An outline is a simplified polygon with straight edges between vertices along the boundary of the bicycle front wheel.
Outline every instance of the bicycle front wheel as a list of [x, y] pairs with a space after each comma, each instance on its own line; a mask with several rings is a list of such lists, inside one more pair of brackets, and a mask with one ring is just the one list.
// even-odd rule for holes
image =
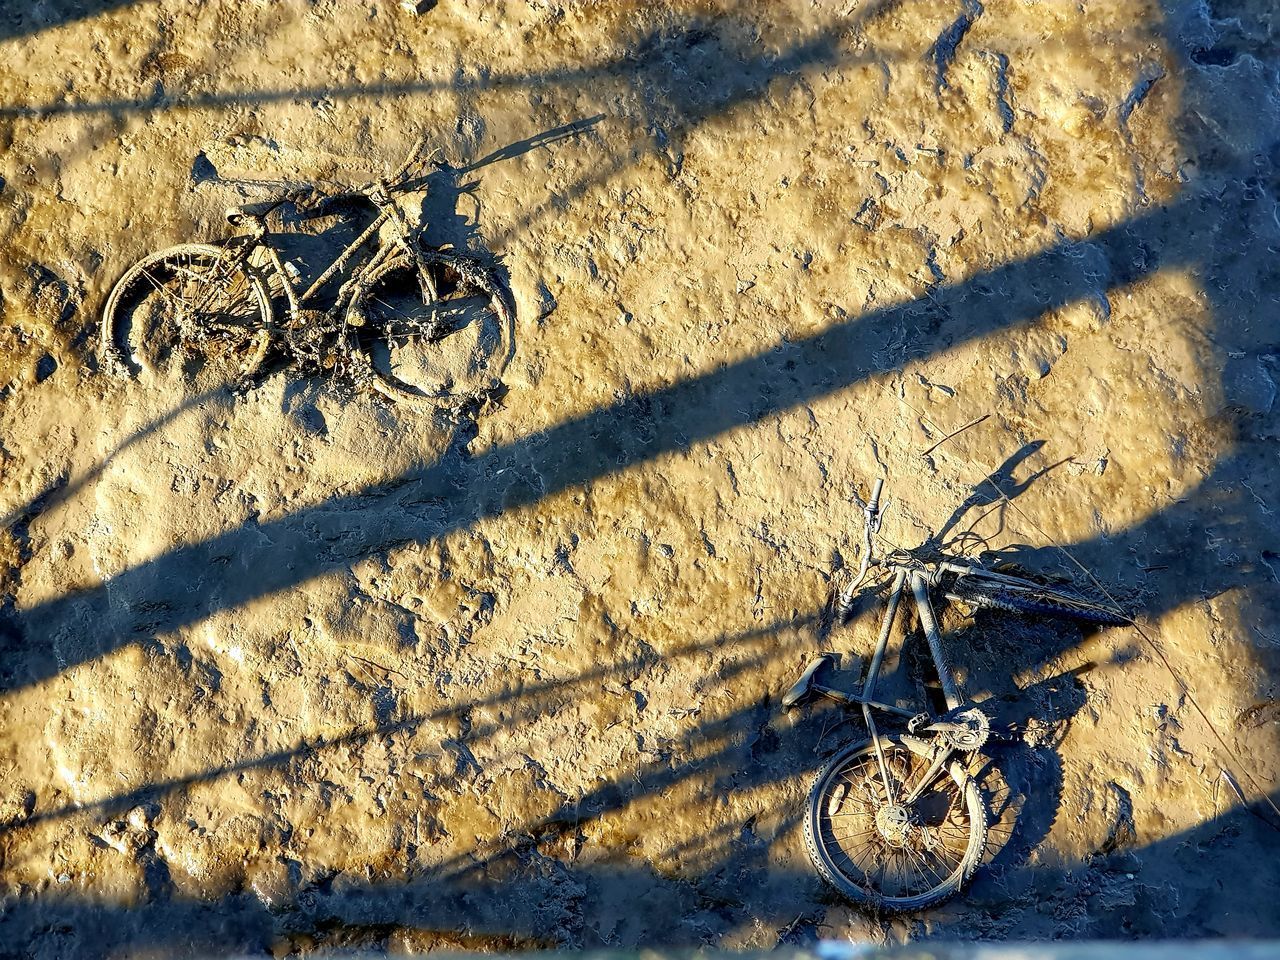
[[496, 389], [513, 352], [514, 307], [507, 289], [476, 259], [449, 251], [424, 250], [396, 257], [374, 271], [352, 295], [351, 322], [357, 329], [357, 341], [367, 356], [374, 388], [396, 400], [419, 401], [476, 397]]
[[1018, 613], [1064, 617], [1098, 625], [1121, 626], [1131, 624], [1132, 620], [1120, 612], [1093, 602], [1074, 594], [1029, 583], [1025, 585], [991, 581], [966, 584], [947, 594], [949, 598], [956, 599], [973, 606]]
[[[952, 759], [931, 775], [929, 758], [907, 748], [901, 735], [880, 736], [885, 762], [897, 796], [887, 797], [873, 743], [858, 743], [837, 754], [818, 775], [810, 792], [804, 829], [807, 851], [818, 873], [845, 897], [882, 914], [918, 911], [940, 903], [957, 892], [978, 865], [986, 842], [987, 817], [979, 789], [960, 762]], [[905, 802], [912, 791], [916, 799]]]
[[130, 373], [159, 381], [176, 378], [202, 391], [228, 385], [239, 386], [260, 369], [270, 344], [271, 301], [266, 285], [258, 275], [218, 246], [188, 243], [153, 253], [132, 266], [115, 285], [104, 308], [100, 330], [102, 353], [109, 363], [123, 363]]

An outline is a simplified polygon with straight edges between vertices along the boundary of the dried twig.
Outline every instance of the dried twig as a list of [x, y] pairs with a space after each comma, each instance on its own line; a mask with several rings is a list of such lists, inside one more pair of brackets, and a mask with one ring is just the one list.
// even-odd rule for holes
[[948, 440], [956, 436], [962, 432], [984, 421], [989, 418], [990, 414], [985, 414], [965, 424], [942, 438], [925, 450], [920, 453], [921, 457], [926, 457]]

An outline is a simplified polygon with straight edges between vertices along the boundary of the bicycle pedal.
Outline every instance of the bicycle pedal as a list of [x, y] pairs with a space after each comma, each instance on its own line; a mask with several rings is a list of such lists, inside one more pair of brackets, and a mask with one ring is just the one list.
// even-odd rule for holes
[[908, 733], [918, 736], [929, 726], [936, 722], [936, 719], [929, 714], [921, 712], [912, 717], [907, 724], [907, 729]]

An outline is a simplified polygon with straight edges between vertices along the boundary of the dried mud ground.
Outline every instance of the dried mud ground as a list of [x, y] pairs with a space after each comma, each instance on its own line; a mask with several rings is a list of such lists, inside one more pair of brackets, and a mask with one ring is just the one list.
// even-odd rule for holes
[[[764, 946], [825, 936], [861, 939], [1280, 935], [1280, 835], [1275, 828], [1280, 623], [1277, 458], [1280, 22], [1266, 1], [579, 3], [442, 0], [417, 17], [388, 2], [43, 2], [0, 5], [0, 449], [3, 603], [0, 607], [0, 955], [46, 957], [302, 951], [323, 945], [424, 949], [613, 944]], [[144, 251], [221, 234], [236, 178], [365, 180], [392, 165], [422, 130], [445, 154], [421, 207], [426, 238], [497, 258], [519, 306], [505, 398], [473, 422], [344, 395], [323, 380], [279, 370], [246, 395], [194, 394], [180, 379], [120, 380], [98, 369], [94, 322], [111, 282]], [[1140, 633], [947, 610], [948, 646], [973, 696], [1025, 720], [1026, 742], [996, 754], [1021, 813], [1012, 834], [963, 896], [926, 914], [891, 921], [862, 914], [829, 893], [807, 865], [799, 819], [810, 776], [858, 724], [826, 708], [783, 719], [778, 698], [819, 644], [814, 625], [834, 562], [854, 560], [852, 491], [888, 474], [887, 538], [906, 546], [971, 528], [1031, 569], [1083, 578], [1060, 544], [1144, 624]], [[827, 639], [852, 667], [874, 644], [874, 609]], [[896, 692], [911, 696], [923, 642], [912, 634]], [[989, 416], [924, 457], [947, 432]]]

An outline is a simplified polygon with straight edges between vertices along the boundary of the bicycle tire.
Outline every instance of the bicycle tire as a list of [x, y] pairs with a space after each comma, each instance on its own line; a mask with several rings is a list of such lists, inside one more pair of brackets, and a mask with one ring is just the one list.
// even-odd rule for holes
[[1103, 626], [1122, 626], [1131, 624], [1132, 620], [1119, 612], [1076, 596], [1048, 588], [1030, 584], [1025, 587], [992, 583], [988, 584], [969, 584], [947, 594], [948, 598], [957, 599], [974, 606], [1016, 613], [1064, 617]]
[[[227, 262], [224, 248], [208, 244], [182, 244], [149, 254], [128, 269], [111, 290], [101, 315], [100, 346], [107, 368], [136, 376], [143, 373], [160, 374], [175, 347], [182, 346], [184, 324], [209, 333], [209, 340], [222, 348], [224, 362], [211, 363], [212, 357], [206, 356], [200, 365], [205, 380], [219, 379], [238, 386], [259, 372], [271, 344], [270, 329], [273, 310], [266, 282], [244, 264]], [[137, 316], [158, 293], [158, 300], [172, 311], [189, 305], [195, 315], [166, 321]], [[184, 288], [180, 295], [163, 288], [172, 280]], [[219, 269], [225, 269], [223, 276], [215, 276]], [[140, 319], [152, 320], [144, 327]]]
[[[478, 259], [450, 251], [422, 250], [393, 257], [362, 280], [352, 296], [349, 318], [359, 332], [356, 341], [365, 356], [373, 387], [390, 399], [415, 403], [481, 396], [496, 389], [514, 352], [514, 305], [508, 291]], [[466, 330], [460, 341], [449, 342]]]
[[[880, 782], [875, 751], [871, 740], [853, 744], [834, 756], [816, 776], [807, 799], [804, 833], [807, 853], [819, 876], [853, 903], [880, 914], [910, 913], [936, 906], [957, 893], [974, 873], [986, 849], [987, 815], [980, 789], [959, 761], [950, 760], [941, 776], [954, 783], [957, 799], [964, 797], [961, 806], [968, 819], [963, 830], [952, 823], [952, 841], [964, 840], [963, 853], [957, 853], [955, 865], [944, 875], [933, 870], [926, 858], [922, 862], [940, 881], [928, 888], [904, 895], [900, 885], [896, 895], [890, 895], [870, 882], [870, 872], [859, 865], [859, 859], [839, 845], [842, 839], [868, 836], [865, 865], [873, 869], [879, 865], [881, 886], [889, 879], [888, 866], [875, 863], [877, 844], [881, 858], [886, 861], [897, 854], [885, 852], [896, 848], [879, 833], [878, 818], [867, 811], [867, 795], [856, 798], [864, 803], [863, 811], [842, 812], [845, 803], [859, 792], [859, 782], [849, 773], [859, 764], [866, 769], [862, 778]], [[904, 757], [922, 761], [897, 734], [880, 737], [888, 766], [896, 765]], [[853, 828], [855, 833], [843, 838], [837, 837], [831, 824], [837, 816], [855, 819], [841, 829]], [[917, 824], [925, 846], [929, 846], [927, 826]], [[858, 830], [859, 820], [869, 818], [870, 829]], [[914, 869], [909, 854], [902, 854], [902, 863]], [[853, 869], [841, 868], [837, 853]], [[937, 861], [946, 868], [948, 862], [938, 855]], [[949, 804], [945, 821], [949, 821], [952, 809]], [[930, 883], [923, 870], [920, 878]], [[942, 826], [937, 827], [938, 836], [942, 836]]]

